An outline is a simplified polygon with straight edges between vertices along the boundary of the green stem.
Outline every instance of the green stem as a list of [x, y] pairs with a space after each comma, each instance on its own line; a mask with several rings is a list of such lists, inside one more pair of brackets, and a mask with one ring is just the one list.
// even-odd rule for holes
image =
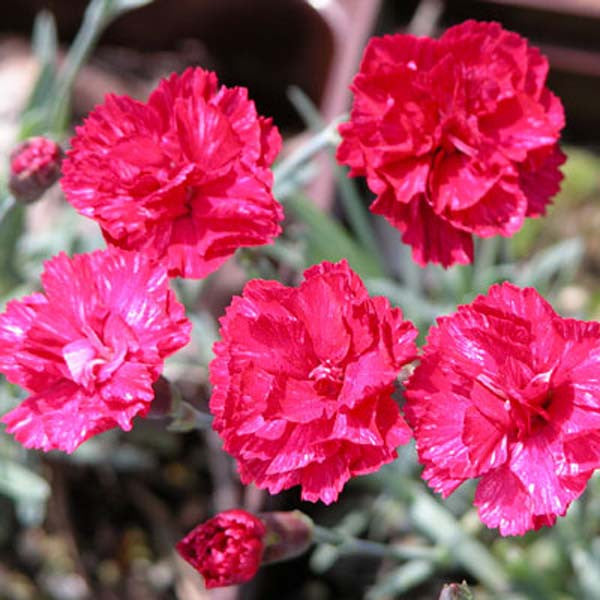
[[288, 179], [294, 180], [295, 176], [295, 172], [324, 149], [334, 144], [335, 136], [335, 129], [338, 123], [335, 121], [315, 135], [275, 166], [273, 170], [275, 183], [274, 190], [275, 188], [274, 196], [279, 198], [283, 192]]
[[500, 246], [500, 239], [498, 235], [495, 237], [477, 240], [476, 252], [474, 264], [473, 275], [472, 289], [479, 290], [485, 287], [486, 279], [491, 269], [495, 266]]
[[368, 250], [378, 261], [385, 273], [385, 262], [369, 221], [368, 215], [363, 204], [355, 182], [348, 178], [347, 169], [339, 165], [332, 156], [332, 163], [333, 167], [337, 173], [337, 182], [340, 188], [340, 197], [344, 210], [353, 229], [364, 248]]
[[114, 0], [92, 0], [85, 11], [83, 22], [69, 51], [59, 75], [55, 92], [54, 101], [51, 106], [49, 122], [52, 130], [59, 131], [64, 128], [70, 100], [71, 89], [77, 74], [91, 53], [105, 27], [110, 22], [112, 15], [110, 10]]
[[504, 263], [515, 263], [514, 248], [514, 244], [512, 238], [500, 237], [499, 250], [500, 260]]
[[390, 558], [401, 561], [417, 559], [424, 559], [439, 563], [443, 558], [443, 553], [440, 548], [432, 547], [418, 547], [413, 545], [401, 544], [385, 544], [378, 542], [356, 538], [338, 532], [315, 524], [313, 529], [315, 542], [329, 544], [338, 547], [340, 553], [351, 554], [360, 554], [384, 558]]
[[91, 0], [87, 7], [83, 18], [83, 22], [76, 36], [60, 71], [54, 92], [54, 98], [49, 111], [49, 126], [51, 131], [62, 133], [67, 124], [72, 86], [79, 71], [89, 57], [105, 28], [117, 17], [122, 13], [151, 2], [153, 0], [141, 0], [126, 2], [120, 2], [116, 0]]
[[185, 406], [185, 410], [192, 414], [195, 420], [195, 424], [197, 429], [206, 430], [211, 429], [213, 421], [213, 416], [210, 414], [199, 410], [185, 400], [181, 400], [182, 404]]
[[176, 385], [170, 385], [172, 397], [172, 409], [170, 415], [172, 420], [167, 428], [169, 431], [182, 432], [188, 432], [194, 430], [208, 430], [212, 428], [213, 416], [198, 409], [183, 398]]
[[0, 207], [0, 224], [4, 218], [9, 211], [15, 206], [16, 202], [15, 198], [11, 195], [7, 195], [4, 199]]
[[[348, 177], [346, 168], [341, 166], [336, 160], [335, 151], [339, 143], [339, 136], [337, 132], [337, 125], [349, 117], [342, 114], [335, 122], [335, 141], [331, 145], [328, 153], [331, 166], [335, 174], [337, 183], [340, 189], [340, 197], [344, 210], [352, 229], [364, 248], [370, 252], [372, 256], [376, 258], [383, 272], [385, 272], [385, 265], [380, 248], [369, 221], [369, 214], [365, 207], [355, 182]], [[303, 118], [310, 129], [316, 131], [325, 127], [320, 112], [305, 93], [300, 88], [292, 87], [289, 91], [290, 100]], [[327, 127], [332, 127], [332, 123]]]

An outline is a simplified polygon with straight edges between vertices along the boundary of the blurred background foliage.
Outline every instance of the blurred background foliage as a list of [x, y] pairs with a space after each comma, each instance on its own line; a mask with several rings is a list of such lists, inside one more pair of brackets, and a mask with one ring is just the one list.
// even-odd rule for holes
[[[347, 258], [373, 294], [386, 295], [424, 333], [435, 320], [505, 279], [538, 288], [564, 316], [600, 320], [600, 159], [597, 154], [600, 113], [592, 95], [600, 76], [590, 65], [590, 19], [600, 28], [600, 3], [588, 2], [589, 15], [562, 2], [324, 1], [179, 1], [177, 10], [162, 0], [60, 1], [22, 0], [18, 6], [4, 7], [4, 33], [0, 40], [0, 81], [8, 97], [0, 101], [0, 150], [4, 156], [0, 179], [0, 303], [36, 290], [43, 261], [60, 251], [84, 252], [103, 245], [98, 229], [65, 204], [57, 185], [30, 208], [16, 204], [6, 187], [9, 148], [28, 135], [45, 135], [66, 143], [74, 125], [109, 91], [144, 98], [160, 76], [193, 64], [216, 69], [223, 83], [247, 85], [261, 112], [273, 115], [287, 142], [276, 168], [275, 194], [287, 210], [284, 233], [272, 246], [242, 250], [220, 270], [203, 281], [175, 281], [175, 286], [195, 327], [191, 346], [168, 361], [165, 375], [178, 384], [183, 398], [199, 409], [206, 409], [209, 393], [207, 371], [223, 308], [249, 277], [275, 278], [293, 285], [305, 267], [320, 261]], [[437, 598], [444, 583], [467, 580], [476, 599], [531, 600], [597, 600], [600, 596], [600, 480], [597, 476], [556, 526], [518, 538], [503, 538], [481, 525], [472, 504], [474, 485], [465, 485], [443, 504], [420, 480], [413, 446], [401, 448], [399, 459], [375, 474], [352, 480], [336, 505], [327, 508], [299, 502], [296, 489], [273, 498], [252, 487], [241, 489], [233, 465], [210, 432], [190, 431], [190, 414], [182, 413], [173, 421], [140, 420], [128, 435], [114, 430], [89, 441], [71, 456], [28, 452], [0, 431], [0, 598], [10, 600], [285, 598], [303, 600]], [[449, 268], [415, 266], [395, 230], [368, 212], [370, 194], [360, 180], [352, 180], [331, 160], [338, 140], [336, 126], [348, 106], [347, 86], [369, 34], [404, 30], [431, 34], [467, 17], [498, 19], [541, 45], [553, 34], [551, 83], [559, 94], [568, 87], [565, 181], [546, 218], [530, 220], [513, 239], [478, 240], [474, 265]], [[383, 558], [363, 548], [320, 545], [307, 555], [289, 563], [266, 567], [245, 587], [204, 592], [200, 578], [175, 556], [172, 545], [183, 533], [214, 512], [237, 506], [250, 510], [301, 509], [338, 532], [389, 544], [390, 552]], [[0, 384], [0, 413], [4, 413], [23, 399], [24, 392], [2, 380]]]

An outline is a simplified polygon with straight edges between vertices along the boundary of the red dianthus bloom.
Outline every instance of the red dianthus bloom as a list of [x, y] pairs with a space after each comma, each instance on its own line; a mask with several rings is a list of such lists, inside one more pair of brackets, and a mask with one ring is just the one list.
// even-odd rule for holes
[[542, 216], [552, 195], [558, 191], [562, 176], [558, 168], [566, 159], [556, 144], [565, 119], [561, 102], [545, 87], [548, 65], [546, 58], [518, 34], [506, 31], [498, 24], [469, 21], [447, 30], [439, 40], [399, 34], [372, 39], [365, 50], [360, 69], [353, 82], [354, 102], [349, 122], [339, 126], [343, 140], [336, 155], [339, 161], [351, 167], [350, 176], [365, 175], [370, 188], [377, 196], [370, 210], [387, 218], [403, 235], [403, 241], [412, 246], [414, 260], [423, 266], [429, 261], [449, 266], [473, 261], [473, 236], [513, 235], [522, 225], [525, 217]]
[[127, 97], [108, 96], [105, 103], [92, 111], [83, 126], [78, 127], [63, 167], [62, 187], [67, 198], [78, 211], [98, 222], [108, 243], [129, 250], [141, 251], [167, 263], [170, 276], [200, 278], [215, 270], [240, 247], [266, 244], [279, 234], [283, 211], [271, 192], [273, 178], [270, 166], [282, 145], [279, 133], [270, 120], [259, 116], [245, 88], [218, 87], [216, 75], [198, 68], [190, 68], [180, 75], [174, 74], [162, 81], [145, 104]]
[[0, 317], [0, 370], [8, 380], [25, 388], [32, 394], [2, 419], [10, 433], [25, 446], [46, 450], [57, 449], [71, 452], [90, 437], [118, 425], [125, 430], [131, 429], [133, 416], [146, 414], [154, 396], [152, 384], [160, 375], [164, 358], [187, 344], [191, 326], [168, 284], [166, 268], [149, 263], [143, 256], [114, 249], [69, 257], [62, 253], [46, 262], [42, 280], [44, 291], [8, 303], [6, 310]]
[[334, 502], [349, 477], [374, 471], [396, 457], [396, 447], [407, 442], [412, 436], [391, 396], [401, 367], [415, 358], [416, 329], [383, 297], [370, 298], [360, 279], [343, 260], [338, 264], [322, 263], [307, 270], [299, 288], [290, 288], [274, 281], [253, 280], [247, 284], [241, 297], [235, 297], [221, 320], [222, 341], [215, 344], [216, 357], [210, 365], [210, 376], [214, 389], [209, 408], [215, 416], [214, 427], [224, 440], [224, 448], [237, 459], [243, 483], [253, 482], [274, 494], [300, 484], [303, 500]]
[[264, 550], [263, 540], [266, 530], [264, 523], [257, 517], [243, 510], [230, 510], [221, 513], [196, 527], [175, 546], [181, 556], [203, 575], [207, 589], [244, 583], [253, 578], [260, 566]]
[[480, 296], [470, 305], [461, 306], [455, 314], [440, 318], [429, 334], [421, 362], [407, 384], [405, 414], [414, 431], [420, 460], [425, 466], [423, 476], [432, 488], [446, 497], [467, 479], [480, 477], [475, 497], [481, 520], [490, 527], [499, 527], [501, 535], [514, 535], [554, 523], [557, 516], [564, 515], [571, 501], [581, 494], [594, 469], [600, 466], [600, 323], [561, 318], [533, 288], [521, 289], [508, 283], [491, 287], [487, 296]]

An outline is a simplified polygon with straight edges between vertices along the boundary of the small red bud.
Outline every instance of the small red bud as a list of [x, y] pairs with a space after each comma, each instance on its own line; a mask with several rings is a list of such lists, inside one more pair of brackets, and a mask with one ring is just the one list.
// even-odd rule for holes
[[257, 516], [242, 510], [230, 510], [222, 512], [196, 527], [177, 543], [176, 549], [181, 556], [203, 575], [206, 587], [211, 588], [238, 584], [246, 582], [253, 578], [261, 564], [289, 559], [305, 552], [313, 542], [313, 524], [311, 519], [299, 511], [263, 513]]
[[203, 575], [207, 589], [244, 583], [253, 578], [260, 566], [264, 548], [263, 541], [266, 529], [263, 521], [254, 515], [242, 510], [231, 510], [222, 512], [196, 527], [177, 543], [176, 548], [179, 554], [199, 572]]
[[474, 600], [473, 595], [469, 588], [465, 582], [461, 584], [452, 583], [444, 586], [438, 600]]
[[19, 144], [12, 152], [10, 158], [10, 176], [9, 187], [11, 192], [17, 201], [27, 204], [35, 201], [58, 180], [60, 173], [60, 168], [63, 157], [63, 151], [57, 143], [44, 137], [32, 137]]

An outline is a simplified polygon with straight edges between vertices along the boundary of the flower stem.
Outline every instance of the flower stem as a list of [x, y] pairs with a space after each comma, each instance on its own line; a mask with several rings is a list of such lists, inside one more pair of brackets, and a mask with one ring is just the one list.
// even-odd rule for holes
[[182, 432], [188, 432], [194, 430], [210, 430], [212, 426], [213, 416], [198, 409], [183, 398], [176, 386], [171, 386], [171, 391], [173, 395], [173, 402], [170, 417], [173, 419], [167, 428], [169, 431]]
[[7, 195], [3, 200], [0, 207], [0, 223], [4, 219], [5, 215], [16, 205], [16, 201], [13, 195]]
[[275, 197], [281, 200], [283, 196], [289, 195], [289, 189], [296, 186], [291, 185], [296, 179], [296, 171], [317, 155], [321, 151], [329, 146], [333, 146], [336, 142], [338, 120], [335, 120], [315, 135], [284, 159], [276, 165], [273, 169], [275, 183], [274, 188], [274, 193]]
[[212, 424], [213, 420], [213, 415], [204, 412], [199, 410], [185, 400], [181, 401], [184, 406], [186, 411], [193, 415], [196, 428], [202, 430], [211, 429]]
[[352, 537], [318, 525], [314, 525], [313, 533], [315, 543], [329, 544], [337, 547], [340, 553], [349, 554], [360, 554], [384, 558], [391, 558], [400, 561], [418, 559], [430, 560], [437, 563], [443, 561], [445, 554], [441, 548], [435, 547], [422, 547], [405, 544], [388, 544]]
[[72, 87], [77, 74], [90, 55], [102, 33], [113, 20], [122, 13], [151, 2], [153, 0], [91, 0], [85, 11], [82, 24], [62, 65], [53, 95], [53, 101], [50, 106], [49, 117], [50, 131], [63, 133], [67, 125]]
[[335, 151], [340, 141], [337, 126], [349, 117], [343, 114], [326, 127], [319, 111], [306, 94], [298, 88], [292, 87], [289, 91], [289, 98], [296, 109], [303, 118], [310, 130], [317, 131], [330, 129], [335, 125], [334, 136], [328, 152], [330, 161], [340, 192], [340, 199], [344, 210], [353, 231], [362, 245], [378, 262], [384, 273], [386, 269], [379, 245], [369, 222], [369, 213], [365, 207], [355, 182], [348, 177], [346, 168], [341, 166], [336, 160]]

